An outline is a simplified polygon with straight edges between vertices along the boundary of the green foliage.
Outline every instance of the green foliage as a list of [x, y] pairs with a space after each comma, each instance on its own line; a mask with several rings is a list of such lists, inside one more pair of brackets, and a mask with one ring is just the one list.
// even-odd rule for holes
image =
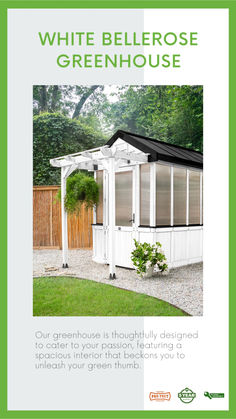
[[203, 141], [203, 90], [202, 86], [125, 86], [118, 88], [117, 94], [118, 100], [109, 104], [104, 103], [104, 117], [107, 125], [110, 125], [110, 131], [113, 132], [118, 129], [122, 129], [170, 143], [202, 151]]
[[168, 132], [169, 142], [174, 144], [181, 145], [188, 148], [192, 148], [198, 151], [203, 151], [203, 90], [202, 86], [183, 86], [173, 89], [173, 98], [172, 105], [170, 109]]
[[153, 246], [146, 242], [140, 243], [134, 239], [135, 249], [131, 253], [131, 259], [134, 265], [137, 269], [137, 273], [141, 276], [145, 273], [150, 266], [157, 266], [161, 272], [167, 271], [168, 267], [166, 262], [166, 258], [161, 248], [161, 244], [157, 241]]
[[[60, 170], [50, 166], [49, 159], [69, 154], [106, 144], [107, 138], [117, 130], [122, 129], [174, 144], [201, 151], [203, 150], [203, 86], [112, 86], [108, 88], [103, 86], [52, 86], [34, 86], [33, 93], [33, 106], [34, 110], [33, 127], [34, 171], [34, 185], [47, 185], [60, 183]], [[75, 119], [70, 119], [75, 115]]]
[[[67, 212], [71, 213], [76, 212], [77, 214], [80, 210], [82, 204], [85, 203], [86, 207], [89, 208], [93, 207], [93, 205], [98, 204], [99, 198], [99, 187], [97, 183], [92, 176], [87, 176], [84, 172], [80, 172], [72, 176], [67, 178], [66, 188], [65, 205]], [[59, 190], [58, 195], [58, 199], [61, 199], [61, 190]]]
[[166, 302], [150, 296], [118, 288], [108, 284], [100, 283], [90, 280], [68, 277], [43, 277], [39, 278], [34, 278], [33, 287], [33, 315], [36, 316], [186, 316], [186, 313]]
[[88, 126], [80, 121], [73, 120], [59, 113], [43, 113], [33, 117], [33, 179], [34, 185], [45, 185], [60, 184], [60, 169], [55, 168], [50, 165], [50, 159], [64, 155], [71, 154], [94, 147], [100, 144], [104, 144], [105, 140], [100, 133], [99, 138], [97, 133], [92, 127]]

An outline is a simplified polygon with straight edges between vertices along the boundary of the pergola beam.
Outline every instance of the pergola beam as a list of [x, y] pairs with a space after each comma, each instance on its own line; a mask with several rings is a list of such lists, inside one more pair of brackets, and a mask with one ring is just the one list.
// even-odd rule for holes
[[143, 163], [148, 162], [148, 154], [140, 153], [136, 153], [119, 150], [114, 151], [109, 148], [105, 147], [101, 147], [100, 149], [92, 153], [88, 151], [83, 152], [78, 155], [71, 155], [65, 156], [61, 158], [53, 159], [50, 160], [51, 165], [55, 167], [61, 167], [70, 166], [77, 163], [79, 170], [80, 166], [84, 169], [90, 162], [92, 166], [93, 165], [103, 164], [104, 161], [112, 157], [116, 160], [126, 160], [131, 161], [134, 163]]
[[73, 165], [69, 167], [68, 166], [68, 170], [66, 176], [67, 177], [69, 177], [72, 173], [73, 171], [77, 170], [77, 165], [75, 164]]
[[139, 153], [134, 153], [122, 151], [117, 150], [114, 155], [115, 158], [128, 160], [136, 162], [144, 162], [142, 163], [148, 162], [148, 155], [143, 154]]
[[88, 158], [89, 159], [93, 159], [93, 157], [92, 153], [88, 152], [89, 151], [85, 151], [81, 153], [82, 156]]

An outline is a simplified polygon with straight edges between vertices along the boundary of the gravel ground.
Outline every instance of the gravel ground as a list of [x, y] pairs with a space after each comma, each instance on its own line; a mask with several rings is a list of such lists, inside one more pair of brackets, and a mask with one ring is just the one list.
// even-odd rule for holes
[[34, 250], [34, 269], [33, 273], [34, 277], [47, 276], [73, 276], [92, 280], [99, 282], [110, 284], [114, 286], [133, 291], [146, 294], [166, 301], [182, 309], [188, 313], [195, 316], [201, 316], [203, 313], [203, 298], [202, 269], [202, 263], [194, 264], [170, 270], [168, 274], [155, 274], [151, 279], [140, 279], [135, 270], [131, 270], [123, 268], [117, 268], [116, 273], [117, 279], [112, 281], [108, 279], [109, 273], [109, 266], [92, 262], [92, 251], [82, 249], [78, 250], [69, 250], [69, 269], [61, 269], [62, 262], [61, 260], [62, 256], [60, 250]]

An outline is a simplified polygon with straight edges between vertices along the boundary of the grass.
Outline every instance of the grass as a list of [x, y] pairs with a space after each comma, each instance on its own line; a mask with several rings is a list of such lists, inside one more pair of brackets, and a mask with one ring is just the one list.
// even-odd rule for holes
[[131, 291], [127, 291], [113, 286], [89, 280], [67, 277], [43, 277], [39, 278], [34, 278], [33, 289], [33, 312], [34, 316], [186, 316], [186, 313], [166, 302], [153, 297]]

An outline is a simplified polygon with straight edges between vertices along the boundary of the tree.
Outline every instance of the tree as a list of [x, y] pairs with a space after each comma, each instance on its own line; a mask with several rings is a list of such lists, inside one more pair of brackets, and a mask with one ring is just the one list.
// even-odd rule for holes
[[127, 86], [119, 89], [117, 94], [118, 100], [113, 103], [105, 104], [103, 110], [105, 117], [105, 124], [109, 126], [111, 131], [122, 129], [174, 144], [197, 150], [202, 152], [203, 134], [203, 91], [202, 86]]
[[62, 86], [64, 85], [58, 86], [59, 85], [39, 86], [35, 85], [33, 88], [33, 112], [35, 116], [41, 113], [47, 112], [51, 113], [56, 112], [60, 112], [65, 115], [69, 115], [72, 110], [74, 106], [73, 96], [73, 92], [75, 88], [74, 86]]
[[169, 134], [170, 142], [184, 146], [188, 148], [192, 148], [199, 151], [203, 150], [203, 86], [181, 86], [181, 88], [175, 90], [174, 95], [174, 99], [172, 106], [172, 111], [169, 120]]
[[78, 103], [76, 104], [74, 112], [72, 116], [72, 119], [74, 119], [78, 117], [79, 116], [82, 109], [85, 103], [88, 99], [99, 87], [99, 85], [94, 85], [88, 88], [83, 88], [83, 92], [80, 98]]
[[101, 100], [101, 94], [104, 88], [104, 86], [95, 85], [91, 86], [84, 86], [50, 85], [46, 86], [42, 85], [40, 86], [34, 86], [33, 91], [33, 105], [34, 115], [46, 112], [52, 113], [56, 112], [60, 112], [67, 116], [72, 115], [72, 119], [77, 118], [81, 113], [85, 105], [90, 100], [95, 103], [95, 107], [97, 105], [97, 101]]
[[55, 112], [57, 109], [57, 105], [59, 98], [59, 87], [58, 85], [54, 85], [52, 89], [52, 95], [51, 104], [51, 108], [52, 112]]

